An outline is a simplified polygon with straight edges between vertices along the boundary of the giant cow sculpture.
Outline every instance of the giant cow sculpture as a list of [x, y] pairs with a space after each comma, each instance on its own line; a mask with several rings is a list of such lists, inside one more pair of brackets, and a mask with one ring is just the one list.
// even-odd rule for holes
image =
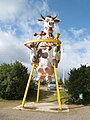
[[[37, 43], [33, 43], [30, 45], [31, 49], [31, 62], [39, 63], [38, 64], [38, 65], [36, 69], [38, 76], [38, 80], [43, 81], [46, 76], [46, 81], [51, 81], [51, 76], [53, 73], [53, 66], [55, 65], [57, 67], [60, 60], [60, 44], [56, 45], [54, 43], [48, 42], [41, 42]], [[59, 18], [58, 20], [56, 15], [55, 17], [52, 16], [47, 16], [45, 17], [41, 15], [41, 18], [38, 18], [38, 22], [39, 21], [44, 24], [44, 30], [39, 33], [40, 34], [34, 33], [34, 37], [35, 36], [39, 35], [38, 39], [56, 39], [53, 34], [53, 32], [54, 24], [60, 22]]]

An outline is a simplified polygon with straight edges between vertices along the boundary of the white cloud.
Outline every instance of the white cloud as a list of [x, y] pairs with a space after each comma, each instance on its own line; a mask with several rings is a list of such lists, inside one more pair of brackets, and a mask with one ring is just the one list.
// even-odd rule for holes
[[85, 31], [85, 29], [79, 29], [71, 28], [69, 31], [73, 33], [75, 38], [81, 37], [79, 36], [82, 35]]
[[[4, 1], [0, 1], [0, 21], [4, 24], [1, 24], [0, 35], [0, 63], [5, 62], [10, 63], [11, 61], [13, 62], [16, 60], [18, 60], [22, 62], [27, 66], [28, 66], [30, 62], [29, 59], [29, 49], [22, 44], [30, 38], [31, 39], [33, 38], [32, 35], [35, 32], [39, 32], [41, 28], [42, 29], [43, 29], [43, 25], [42, 28], [37, 23], [37, 22], [36, 18], [40, 17], [40, 14], [46, 15], [46, 14], [50, 13], [54, 15], [56, 13], [54, 12], [49, 10], [49, 7], [47, 3], [47, 0], [46, 1], [40, 0], [16, 0], [18, 1], [12, 0], [2, 0]], [[58, 68], [59, 74], [61, 70], [62, 72], [63, 65], [64, 63], [64, 67], [65, 71], [67, 71], [74, 67], [78, 67], [81, 65], [79, 64], [84, 64], [88, 63], [89, 66], [90, 64], [90, 36], [88, 35], [89, 36], [86, 35], [84, 36], [86, 29], [83, 28], [79, 29], [72, 28], [67, 31], [65, 30], [60, 30], [57, 24], [55, 27], [55, 33], [58, 32], [62, 33], [61, 34], [60, 39], [62, 42], [62, 46], [64, 50], [64, 54], [62, 51], [62, 58], [59, 64], [59, 70]]]
[[16, 19], [17, 15], [18, 15], [24, 10], [21, 8], [24, 8], [24, 4], [25, 0], [15, 0], [17, 1], [13, 0], [4, 0], [0, 1], [0, 20], [7, 21], [11, 20], [9, 21], [11, 21]]
[[26, 32], [26, 34], [30, 34], [32, 31], [32, 30], [34, 31], [33, 27], [34, 25], [34, 28], [37, 23], [37, 17], [40, 17], [40, 14], [44, 14], [44, 15], [49, 12], [49, 8], [47, 2], [47, 0], [43, 1], [43, 0], [18, 0], [14, 1], [16, 0], [2, 0], [4, 1], [0, 1], [0, 19], [1, 23], [4, 23], [3, 26], [7, 25], [6, 24], [10, 25], [17, 26], [17, 30], [19, 27], [19, 31], [20, 29], [22, 33], [23, 31], [25, 35]]
[[21, 61], [21, 62], [25, 63], [29, 62], [29, 54], [27, 50], [23, 44], [19, 39], [18, 41], [18, 37], [17, 39], [15, 35], [14, 37], [14, 33], [13, 35], [10, 31], [8, 32], [4, 32], [0, 30], [0, 63], [6, 62], [7, 63], [13, 62], [17, 60]]
[[[62, 32], [64, 31], [64, 33], [61, 34], [66, 35], [61, 37], [62, 45], [62, 46], [64, 50], [65, 51], [61, 53], [64, 54], [61, 56], [63, 56], [61, 61], [59, 65], [59, 70], [60, 68], [62, 72], [63, 66], [64, 66], [65, 71], [68, 71], [73, 68], [77, 68], [80, 67], [81, 64], [85, 64], [90, 65], [90, 36], [86, 36], [88, 35], [84, 36], [84, 37], [83, 40], [81, 36], [77, 37], [77, 39], [75, 39], [75, 36], [77, 35], [69, 36], [69, 31], [68, 31], [62, 30]], [[84, 33], [82, 34], [84, 35]]]
[[23, 45], [25, 41], [27, 41], [29, 38], [32, 39], [32, 35], [36, 29], [38, 32], [39, 28], [40, 27], [36, 27], [35, 29], [35, 24], [37, 24], [37, 22], [36, 18], [41, 15], [40, 14], [40, 13], [44, 14], [49, 11], [47, 10], [49, 9], [48, 6], [47, 1], [39, 0], [40, 1], [32, 0], [16, 0], [18, 1], [12, 0], [2, 0], [4, 1], [0, 1], [0, 35], [0, 63], [7, 62], [5, 63], [15, 62], [13, 61], [18, 60], [22, 62], [27, 66], [30, 66], [27, 64], [30, 64], [29, 57], [29, 49], [28, 49]]

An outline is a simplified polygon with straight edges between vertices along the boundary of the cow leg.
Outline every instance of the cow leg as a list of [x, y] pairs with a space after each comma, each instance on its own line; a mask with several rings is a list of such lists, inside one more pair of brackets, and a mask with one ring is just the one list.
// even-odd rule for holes
[[45, 77], [45, 73], [43, 69], [43, 68], [38, 66], [37, 71], [38, 77], [38, 81], [43, 82], [43, 81]]
[[53, 67], [47, 67], [45, 68], [44, 68], [46, 75], [47, 73], [46, 80], [48, 82], [52, 81], [51, 80], [51, 77], [53, 73]]

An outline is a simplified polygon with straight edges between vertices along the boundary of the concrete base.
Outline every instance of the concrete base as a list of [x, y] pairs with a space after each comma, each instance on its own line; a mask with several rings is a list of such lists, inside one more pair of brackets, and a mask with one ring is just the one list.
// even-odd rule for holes
[[49, 112], [69, 112], [69, 109], [67, 105], [63, 104], [62, 106], [62, 110], [60, 110], [58, 104], [54, 103], [41, 103], [31, 102], [27, 102], [24, 106], [23, 108], [21, 105], [16, 107], [14, 107], [14, 109], [21, 110], [27, 110], [36, 111]]

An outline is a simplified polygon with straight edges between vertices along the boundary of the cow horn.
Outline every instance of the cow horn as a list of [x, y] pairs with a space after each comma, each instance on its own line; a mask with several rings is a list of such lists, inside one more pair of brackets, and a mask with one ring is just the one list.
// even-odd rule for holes
[[51, 18], [53, 18], [53, 21], [57, 16]]
[[45, 21], [45, 17], [41, 15], [41, 16]]

